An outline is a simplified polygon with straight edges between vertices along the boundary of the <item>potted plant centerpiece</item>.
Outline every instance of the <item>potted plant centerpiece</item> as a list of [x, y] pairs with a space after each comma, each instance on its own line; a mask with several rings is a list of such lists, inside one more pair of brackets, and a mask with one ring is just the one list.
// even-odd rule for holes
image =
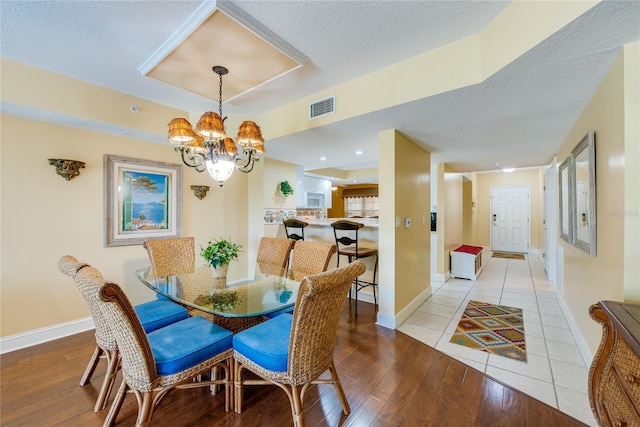
[[201, 247], [201, 255], [213, 269], [213, 273], [214, 277], [226, 277], [229, 264], [232, 260], [237, 260], [243, 246], [235, 243], [230, 239], [219, 238], [221, 239], [209, 241], [206, 247]]

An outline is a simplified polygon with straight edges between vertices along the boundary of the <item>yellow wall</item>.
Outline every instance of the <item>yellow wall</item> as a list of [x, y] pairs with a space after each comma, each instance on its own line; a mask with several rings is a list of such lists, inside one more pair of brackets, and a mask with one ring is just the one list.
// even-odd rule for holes
[[[395, 216], [399, 216], [401, 220], [401, 226], [395, 229], [395, 305], [396, 313], [407, 305], [422, 292], [430, 286], [430, 225], [429, 221], [430, 203], [430, 154], [401, 133], [396, 131], [395, 136]], [[411, 227], [406, 229], [404, 225], [405, 218], [411, 218]]]
[[[624, 293], [623, 275], [624, 269], [624, 216], [625, 202], [624, 197], [625, 169], [638, 168], [638, 159], [625, 159], [624, 86], [624, 58], [621, 54], [614, 63], [567, 137], [557, 155], [558, 162], [562, 162], [589, 130], [595, 131], [596, 147], [597, 247], [597, 256], [593, 257], [561, 240], [557, 242], [564, 250], [564, 298], [591, 350], [595, 353], [601, 337], [601, 327], [588, 317], [588, 306], [602, 300], [613, 300], [622, 301]], [[625, 94], [638, 99], [638, 94], [628, 93]], [[630, 160], [631, 164], [625, 165], [625, 160]], [[637, 256], [633, 262], [638, 262]]]
[[463, 243], [463, 216], [462, 207], [463, 197], [462, 175], [458, 173], [445, 173], [444, 180], [444, 203], [443, 214], [438, 219], [441, 223], [444, 229], [444, 272], [450, 271], [450, 251], [454, 249]]
[[491, 208], [490, 193], [491, 187], [529, 186], [530, 195], [530, 245], [529, 252], [541, 251], [542, 239], [542, 217], [540, 175], [539, 168], [530, 168], [517, 170], [511, 173], [499, 172], [476, 173], [477, 194], [476, 203], [476, 209], [478, 237], [474, 244], [480, 246], [491, 247], [491, 241], [490, 236], [491, 228], [490, 213]]
[[[136, 278], [133, 271], [148, 265], [147, 254], [141, 245], [103, 248], [104, 230], [103, 185], [103, 154], [110, 154], [178, 164], [180, 159], [171, 146], [152, 143], [2, 115], [1, 162], [2, 222], [1, 226], [2, 266], [0, 281], [2, 286], [1, 313], [1, 332], [2, 337], [78, 319], [89, 316], [88, 310], [70, 279], [57, 271], [56, 262], [63, 255], [70, 254], [97, 267], [108, 279], [120, 283], [135, 304], [153, 296]], [[244, 174], [237, 173], [220, 189], [206, 173], [198, 173], [189, 168], [183, 168], [183, 236], [195, 236], [197, 249], [211, 238], [228, 236], [247, 246], [247, 180]], [[68, 181], [56, 175], [54, 167], [48, 164], [47, 158], [68, 158], [86, 162], [86, 168], [81, 170], [80, 176]], [[239, 262], [231, 265], [230, 277], [243, 277], [246, 273], [246, 253], [242, 253]], [[195, 184], [212, 186], [208, 194], [202, 201], [196, 198], [189, 187]], [[197, 265], [203, 263], [198, 256]]]

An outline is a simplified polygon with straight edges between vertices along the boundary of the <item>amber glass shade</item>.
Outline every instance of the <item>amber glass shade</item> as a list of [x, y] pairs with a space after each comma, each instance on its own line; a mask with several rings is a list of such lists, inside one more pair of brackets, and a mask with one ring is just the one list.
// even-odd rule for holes
[[186, 119], [182, 118], [174, 118], [169, 122], [168, 127], [168, 137], [169, 141], [173, 143], [182, 145], [191, 143], [196, 139], [196, 135], [193, 131], [190, 123]]
[[244, 121], [241, 125], [239, 129], [237, 138], [238, 144], [245, 148], [254, 148], [257, 152], [262, 153], [264, 152], [264, 140], [261, 134], [261, 131], [259, 127], [255, 122], [251, 121]]
[[206, 150], [206, 148], [204, 144], [204, 138], [198, 134], [194, 134], [195, 138], [192, 142], [185, 144], [192, 152], [200, 153], [204, 153]]
[[224, 144], [225, 148], [225, 149], [229, 155], [234, 156], [237, 154], [237, 148], [232, 138], [228, 137], [224, 139], [222, 143]]
[[207, 140], [213, 140], [223, 138], [226, 136], [225, 133], [223, 121], [219, 114], [214, 112], [208, 111], [203, 114], [200, 118], [196, 126], [195, 131], [202, 136]]

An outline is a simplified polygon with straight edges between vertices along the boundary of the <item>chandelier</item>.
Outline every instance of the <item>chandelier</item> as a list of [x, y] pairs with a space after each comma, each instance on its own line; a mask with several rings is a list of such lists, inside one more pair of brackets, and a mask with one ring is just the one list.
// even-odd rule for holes
[[219, 113], [210, 111], [203, 113], [194, 129], [185, 118], [174, 118], [168, 125], [168, 140], [176, 145], [175, 150], [181, 154], [183, 163], [199, 172], [207, 171], [216, 182], [222, 187], [225, 181], [230, 178], [235, 168], [245, 173], [251, 172], [260, 155], [264, 152], [264, 143], [259, 126], [252, 121], [244, 121], [239, 128], [236, 140], [241, 149], [239, 153], [235, 141], [226, 135], [224, 123], [226, 117], [222, 119], [222, 76], [228, 73], [228, 69], [222, 66], [215, 66], [211, 68], [219, 77]]

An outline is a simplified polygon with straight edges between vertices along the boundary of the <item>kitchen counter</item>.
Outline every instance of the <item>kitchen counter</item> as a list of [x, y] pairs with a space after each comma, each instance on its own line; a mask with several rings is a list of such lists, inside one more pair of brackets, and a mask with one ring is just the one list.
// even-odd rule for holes
[[319, 226], [328, 227], [334, 222], [340, 220], [348, 220], [354, 222], [362, 223], [364, 226], [364, 228], [378, 228], [378, 218], [319, 218], [321, 219], [310, 217], [297, 217], [297, 219], [306, 222], [311, 226]]

